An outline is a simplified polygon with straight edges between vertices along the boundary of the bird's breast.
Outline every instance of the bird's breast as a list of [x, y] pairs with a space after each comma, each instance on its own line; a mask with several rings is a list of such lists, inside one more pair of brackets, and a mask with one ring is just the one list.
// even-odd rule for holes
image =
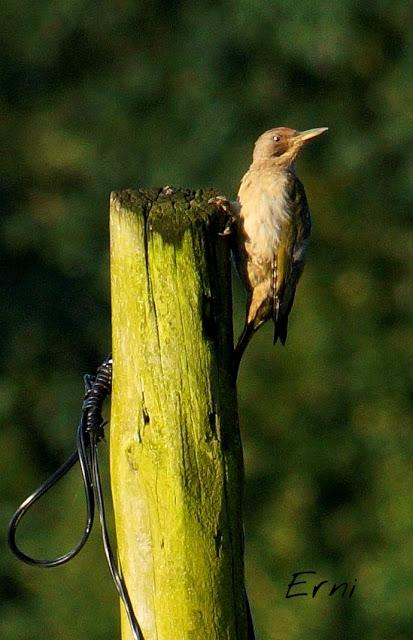
[[282, 237], [284, 236], [291, 224], [291, 220], [287, 200], [287, 176], [283, 174], [255, 174], [250, 170], [243, 179], [238, 195], [240, 206], [240, 224], [241, 232], [244, 236], [245, 248], [250, 260], [271, 265]]

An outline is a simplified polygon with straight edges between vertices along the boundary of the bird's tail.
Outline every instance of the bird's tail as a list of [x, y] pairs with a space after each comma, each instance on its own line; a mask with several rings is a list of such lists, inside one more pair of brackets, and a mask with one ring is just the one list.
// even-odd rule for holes
[[246, 322], [243, 330], [239, 338], [236, 346], [234, 352], [233, 366], [233, 370], [234, 378], [236, 379], [238, 374], [239, 366], [243, 355], [250, 341], [255, 330], [253, 322], [248, 323]]

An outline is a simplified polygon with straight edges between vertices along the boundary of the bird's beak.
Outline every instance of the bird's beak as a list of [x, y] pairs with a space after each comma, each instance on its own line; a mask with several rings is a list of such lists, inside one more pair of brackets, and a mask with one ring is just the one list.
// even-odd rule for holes
[[315, 128], [300, 132], [297, 133], [294, 137], [294, 141], [300, 145], [314, 138], [319, 136], [328, 131], [328, 127], [322, 127], [320, 128]]

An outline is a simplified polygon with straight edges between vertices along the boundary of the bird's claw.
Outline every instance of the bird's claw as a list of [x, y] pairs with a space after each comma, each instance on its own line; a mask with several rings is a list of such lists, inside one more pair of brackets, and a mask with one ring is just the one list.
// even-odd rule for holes
[[217, 235], [224, 236], [224, 237], [232, 234], [234, 229], [235, 218], [231, 204], [229, 200], [223, 196], [216, 196], [212, 197], [208, 200], [208, 204], [213, 205], [225, 213], [228, 217], [224, 230]]
[[229, 200], [223, 196], [213, 196], [215, 197], [211, 197], [208, 201], [208, 204], [211, 204], [222, 210], [230, 215], [232, 213], [231, 204]]
[[234, 230], [235, 221], [235, 217], [231, 216], [227, 221], [224, 229], [222, 233], [221, 231], [218, 235], [224, 237], [232, 234]]

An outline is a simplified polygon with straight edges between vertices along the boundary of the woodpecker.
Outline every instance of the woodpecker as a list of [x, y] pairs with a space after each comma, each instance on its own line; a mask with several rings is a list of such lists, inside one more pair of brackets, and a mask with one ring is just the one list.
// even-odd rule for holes
[[279, 339], [284, 346], [287, 338], [288, 317], [293, 304], [296, 287], [303, 270], [311, 228], [311, 218], [304, 187], [296, 175], [296, 160], [305, 143], [328, 131], [326, 127], [312, 129], [300, 132], [287, 127], [277, 127], [264, 132], [257, 140], [254, 147], [252, 163], [242, 179], [236, 202], [231, 202], [220, 196], [211, 200], [215, 205], [224, 209], [231, 217], [223, 235], [230, 234], [232, 251], [237, 269], [247, 291], [247, 303], [245, 325], [234, 352], [234, 369], [236, 375], [243, 354], [253, 334], [270, 318], [274, 323], [273, 343]]

